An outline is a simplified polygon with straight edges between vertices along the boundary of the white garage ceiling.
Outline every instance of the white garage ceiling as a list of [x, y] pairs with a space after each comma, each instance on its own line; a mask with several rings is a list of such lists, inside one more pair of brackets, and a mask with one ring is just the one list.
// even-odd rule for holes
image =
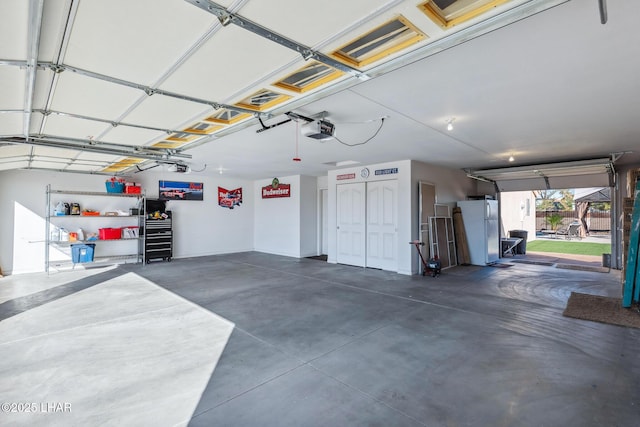
[[[111, 174], [130, 174], [172, 162], [188, 163], [194, 174], [224, 174], [251, 179], [293, 174], [322, 175], [346, 160], [366, 164], [408, 158], [462, 169], [487, 170], [524, 165], [614, 157], [621, 163], [640, 163], [637, 146], [640, 139], [640, 37], [633, 18], [640, 16], [640, 1], [624, 0], [608, 1], [608, 22], [602, 25], [598, 0], [421, 0], [328, 0], [320, 4], [297, 0], [244, 0], [211, 2], [206, 0], [5, 0], [0, 3], [0, 148], [0, 170], [25, 168]], [[290, 121], [289, 110], [309, 118], [323, 111], [336, 127], [336, 138], [323, 142], [300, 135], [304, 120]], [[302, 93], [277, 82], [314, 63], [328, 76]], [[364, 35], [375, 56], [359, 64], [335, 53]], [[423, 5], [441, 5], [447, 12], [462, 5], [462, 18], [445, 25], [423, 12]], [[405, 27], [387, 36], [402, 43], [397, 50], [376, 47], [372, 32], [391, 28], [391, 22]], [[273, 99], [260, 110], [254, 105]], [[453, 130], [447, 131], [447, 122], [453, 120]], [[266, 89], [268, 96], [253, 96]]]

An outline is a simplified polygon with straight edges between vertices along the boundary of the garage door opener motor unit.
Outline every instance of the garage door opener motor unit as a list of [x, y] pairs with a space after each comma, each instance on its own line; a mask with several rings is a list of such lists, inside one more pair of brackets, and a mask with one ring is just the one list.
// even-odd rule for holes
[[330, 122], [326, 120], [313, 120], [313, 121], [303, 124], [301, 131], [303, 135], [320, 141], [324, 141], [330, 139], [334, 136], [335, 132], [335, 125]]

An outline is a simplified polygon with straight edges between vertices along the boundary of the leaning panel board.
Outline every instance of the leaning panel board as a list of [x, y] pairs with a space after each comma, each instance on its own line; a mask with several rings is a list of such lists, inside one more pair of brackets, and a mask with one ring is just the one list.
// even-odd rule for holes
[[634, 301], [637, 302], [640, 300], [640, 284], [637, 283], [640, 266], [638, 260], [638, 256], [640, 240], [640, 181], [636, 182], [635, 199], [632, 216], [631, 226], [629, 236], [630, 236], [625, 276], [622, 305], [627, 308], [631, 306]]

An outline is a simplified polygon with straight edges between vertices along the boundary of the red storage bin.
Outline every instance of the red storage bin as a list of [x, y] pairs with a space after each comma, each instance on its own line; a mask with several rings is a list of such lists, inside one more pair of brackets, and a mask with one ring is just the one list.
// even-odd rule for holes
[[127, 194], [141, 194], [141, 186], [131, 183], [126, 183], [124, 188], [124, 192]]
[[122, 235], [122, 233], [121, 228], [100, 228], [99, 231], [99, 239], [103, 240], [116, 239], [120, 239]]

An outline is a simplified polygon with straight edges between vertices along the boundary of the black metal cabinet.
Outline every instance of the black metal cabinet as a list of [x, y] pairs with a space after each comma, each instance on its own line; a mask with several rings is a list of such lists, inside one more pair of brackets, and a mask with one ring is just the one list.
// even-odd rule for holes
[[164, 219], [145, 219], [145, 260], [147, 264], [154, 259], [162, 259], [167, 261], [171, 261], [172, 255], [173, 238], [172, 223], [172, 218], [171, 217]]

